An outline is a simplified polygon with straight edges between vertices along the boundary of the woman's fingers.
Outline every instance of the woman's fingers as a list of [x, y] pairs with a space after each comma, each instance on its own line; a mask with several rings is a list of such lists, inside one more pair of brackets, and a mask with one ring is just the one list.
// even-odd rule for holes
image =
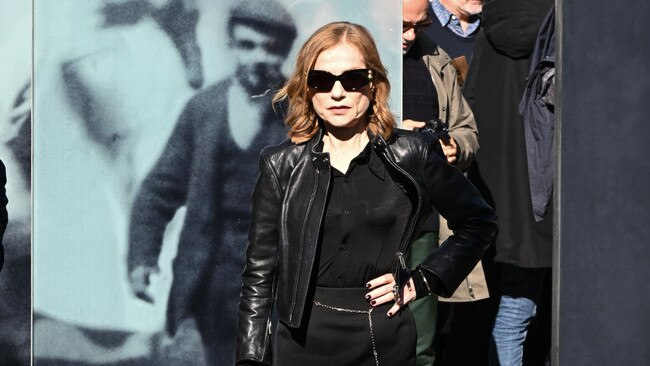
[[399, 311], [400, 307], [401, 306], [397, 303], [395, 303], [390, 309], [387, 313], [387, 315], [390, 319], [391, 318]]
[[370, 289], [373, 289], [377, 287], [382, 285], [394, 283], [394, 279], [392, 274], [388, 273], [373, 279], [367, 282], [366, 287]]
[[392, 292], [395, 281], [393, 275], [389, 273], [390, 274], [385, 274], [369, 281], [366, 285], [370, 290], [366, 295], [366, 300], [369, 301], [372, 306], [380, 305], [390, 301], [394, 301], [394, 297]]
[[[372, 306], [377, 306], [396, 300], [393, 291], [395, 283], [394, 278], [392, 274], [385, 274], [369, 281], [366, 285], [371, 290], [366, 295], [366, 300], [369, 301]], [[416, 293], [414, 284], [411, 278], [400, 294], [403, 298], [396, 302], [390, 309], [387, 314], [390, 318], [397, 313], [403, 304], [407, 304], [416, 298]]]
[[391, 317], [395, 315], [403, 305], [407, 304], [416, 298], [416, 293], [414, 284], [412, 279], [409, 279], [409, 281], [403, 290], [402, 294], [402, 298], [397, 301], [396, 302], [387, 313], [387, 317]]
[[389, 283], [391, 284], [386, 284], [381, 286], [366, 294], [366, 300], [368, 300], [372, 306], [377, 306], [394, 300], [393, 289], [393, 283]]

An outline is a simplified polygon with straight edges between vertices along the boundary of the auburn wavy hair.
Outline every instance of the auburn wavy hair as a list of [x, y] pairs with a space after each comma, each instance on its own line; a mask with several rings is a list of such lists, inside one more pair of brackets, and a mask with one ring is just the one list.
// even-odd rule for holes
[[390, 88], [386, 70], [381, 62], [375, 42], [367, 29], [360, 25], [348, 22], [332, 22], [314, 32], [301, 48], [297, 56], [295, 68], [285, 84], [273, 97], [273, 104], [286, 100], [289, 104], [284, 123], [289, 127], [288, 137], [295, 143], [302, 143], [313, 137], [320, 128], [319, 119], [313, 107], [311, 100], [312, 93], [307, 84], [308, 72], [313, 68], [316, 61], [321, 52], [342, 43], [352, 45], [359, 49], [365, 60], [366, 68], [373, 69], [373, 100], [370, 107], [373, 111], [368, 111], [368, 125], [372, 133], [381, 135], [387, 140], [392, 133], [396, 124], [395, 119], [388, 107]]

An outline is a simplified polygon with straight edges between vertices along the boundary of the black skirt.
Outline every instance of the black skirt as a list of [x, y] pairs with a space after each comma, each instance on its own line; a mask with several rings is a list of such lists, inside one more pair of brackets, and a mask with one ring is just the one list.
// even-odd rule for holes
[[374, 308], [365, 300], [366, 288], [332, 288], [316, 287], [314, 302], [307, 307], [307, 312], [300, 328], [290, 328], [281, 323], [278, 324], [273, 353], [273, 366], [318, 366], [322, 365], [353, 366], [385, 366], [398, 365], [412, 366], [416, 365], [415, 355], [417, 334], [414, 320], [408, 306], [390, 319], [386, 314], [393, 303], [385, 304]]

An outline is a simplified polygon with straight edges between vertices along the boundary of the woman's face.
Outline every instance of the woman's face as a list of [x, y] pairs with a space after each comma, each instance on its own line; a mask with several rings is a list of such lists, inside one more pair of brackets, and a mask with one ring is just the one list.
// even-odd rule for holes
[[[315, 112], [324, 120], [327, 129], [330, 133], [333, 129], [355, 129], [364, 130], [367, 123], [367, 117], [366, 112], [370, 105], [370, 99], [372, 95], [372, 82], [354, 91], [346, 91], [338, 79], [330, 91], [320, 91], [310, 90], [313, 94], [312, 101]], [[341, 43], [321, 52], [316, 61], [313, 69], [329, 72], [334, 75], [339, 75], [346, 71], [366, 68], [364, 57], [356, 47], [345, 43]]]

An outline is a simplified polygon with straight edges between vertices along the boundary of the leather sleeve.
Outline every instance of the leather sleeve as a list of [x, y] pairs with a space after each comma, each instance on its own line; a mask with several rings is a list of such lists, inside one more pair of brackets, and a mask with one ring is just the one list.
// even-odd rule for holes
[[247, 365], [254, 364], [269, 365], [271, 358], [270, 330], [271, 324], [271, 315], [274, 296], [275, 278], [277, 266], [280, 216], [282, 203], [280, 186], [278, 180], [267, 159], [262, 155], [260, 162], [260, 173], [251, 197], [252, 205], [252, 213], [246, 257], [246, 264], [243, 274], [243, 282], [239, 310], [237, 337], [236, 360], [237, 365]]
[[449, 297], [471, 271], [492, 242], [497, 231], [496, 217], [492, 208], [485, 202], [480, 194], [458, 169], [448, 164], [433, 152], [433, 148], [426, 148], [424, 154], [421, 171], [425, 189], [431, 198], [434, 206], [441, 215], [446, 218], [454, 234], [442, 243], [419, 267], [435, 275], [439, 280], [438, 292], [442, 297]]

